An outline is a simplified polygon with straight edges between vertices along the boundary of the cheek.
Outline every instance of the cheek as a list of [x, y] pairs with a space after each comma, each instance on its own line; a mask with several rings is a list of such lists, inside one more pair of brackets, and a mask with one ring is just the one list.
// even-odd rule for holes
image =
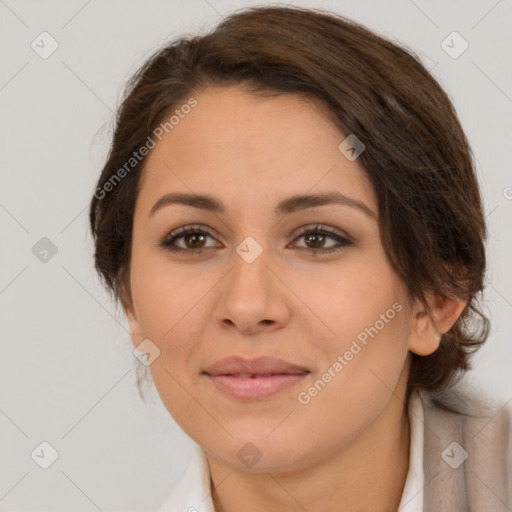
[[302, 394], [297, 397], [306, 417], [328, 418], [322, 434], [336, 441], [342, 432], [346, 442], [375, 420], [392, 398], [403, 373], [408, 351], [409, 324], [405, 305], [401, 302], [399, 293], [389, 293], [388, 289], [379, 290], [374, 289], [372, 300], [367, 296], [362, 302], [340, 300], [339, 304], [345, 308], [338, 310], [338, 316], [332, 315], [331, 325], [336, 329], [336, 334], [317, 341], [317, 353], [322, 354], [322, 363], [316, 366], [316, 374], [308, 386], [300, 390]]
[[204, 327], [204, 320], [210, 318], [207, 309], [207, 300], [204, 299], [212, 285], [207, 275], [204, 279], [193, 269], [169, 269], [169, 264], [162, 258], [146, 257], [141, 253], [133, 255], [131, 271], [131, 286], [133, 301], [142, 337], [147, 338], [157, 345], [162, 356], [151, 365], [152, 372], [162, 366], [163, 361], [169, 370], [185, 363], [187, 358], [193, 354]]
[[[406, 287], [398, 276], [393, 272], [382, 251], [367, 251], [368, 254], [354, 253], [346, 258], [339, 264], [312, 266], [297, 272], [295, 276], [290, 276], [290, 280], [294, 283], [294, 292], [304, 301], [305, 322], [310, 325], [312, 341], [320, 335], [324, 339], [332, 339], [334, 348], [344, 348], [340, 346], [359, 336], [364, 339], [366, 330], [371, 328], [377, 324], [377, 330], [388, 333], [393, 330], [397, 331], [404, 328], [401, 322], [395, 320], [406, 315], [399, 315], [397, 309], [401, 304], [403, 312], [406, 295]], [[316, 330], [317, 336], [312, 335]]]
[[196, 435], [190, 417], [203, 418], [204, 412], [193, 397], [197, 397], [196, 381], [190, 372], [192, 367], [190, 361], [197, 361], [200, 355], [200, 348], [205, 319], [211, 318], [205, 297], [212, 284], [208, 282], [208, 278], [198, 280], [198, 275], [189, 275], [189, 271], [181, 272], [169, 272], [166, 265], [158, 264], [145, 264], [145, 260], [134, 257], [132, 261], [131, 288], [133, 300], [137, 315], [142, 337], [149, 339], [159, 348], [160, 354], [149, 367], [156, 390], [172, 417], [194, 440]]
[[[335, 388], [340, 392], [349, 393], [353, 399], [370, 399], [379, 395], [379, 390], [387, 394], [388, 389], [394, 389], [403, 368], [408, 351], [409, 329], [402, 304], [398, 301], [384, 300], [381, 304], [377, 303], [360, 307], [353, 303], [348, 304], [343, 314], [339, 314], [337, 323], [332, 323], [337, 334], [317, 340], [317, 348], [323, 353], [322, 364], [317, 366], [317, 377], [328, 384], [336, 394]], [[347, 400], [351, 402], [350, 396]]]
[[[309, 328], [308, 338], [322, 356], [322, 361], [316, 368], [320, 376], [324, 375], [327, 381], [333, 375], [337, 375], [328, 386], [334, 394], [348, 391], [361, 399], [379, 395], [379, 387], [386, 395], [387, 387], [394, 389], [407, 357], [410, 331], [410, 321], [407, 311], [407, 294], [405, 285], [393, 271], [382, 253], [376, 251], [368, 257], [346, 261], [346, 265], [323, 269], [321, 275], [311, 276], [299, 282], [302, 290], [298, 292], [307, 297], [307, 305], [316, 315], [307, 313]], [[335, 395], [329, 398], [339, 401]]]

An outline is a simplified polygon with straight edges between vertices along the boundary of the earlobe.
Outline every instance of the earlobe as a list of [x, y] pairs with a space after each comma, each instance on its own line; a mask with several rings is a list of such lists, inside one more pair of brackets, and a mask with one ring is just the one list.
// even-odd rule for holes
[[428, 303], [428, 307], [418, 301], [409, 344], [409, 348], [413, 353], [423, 356], [429, 355], [436, 351], [439, 346], [442, 335], [449, 331], [463, 312], [467, 303], [463, 299], [442, 297], [437, 294], [429, 294], [426, 298]]
[[429, 355], [436, 351], [439, 346], [441, 338], [441, 333], [438, 332], [429, 314], [426, 310], [418, 311], [413, 321], [413, 326], [409, 343], [409, 349], [415, 354], [423, 356]]

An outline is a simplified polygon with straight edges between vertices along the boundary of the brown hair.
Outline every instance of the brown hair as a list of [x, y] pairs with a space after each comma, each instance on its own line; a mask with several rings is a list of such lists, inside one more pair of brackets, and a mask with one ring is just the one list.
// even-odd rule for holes
[[468, 301], [467, 306], [450, 331], [443, 335], [439, 348], [429, 356], [412, 355], [407, 396], [414, 387], [434, 391], [449, 387], [470, 367], [469, 357], [488, 337], [489, 323], [478, 307], [477, 298], [484, 286], [486, 228], [471, 150], [456, 113], [447, 95], [412, 51], [383, 38], [351, 20], [323, 10], [292, 7], [253, 7], [231, 14], [209, 33], [174, 40], [151, 56], [129, 81], [118, 113], [110, 152], [90, 204], [90, 225], [95, 243], [95, 266], [108, 290], [126, 307], [130, 299], [129, 276], [133, 214], [145, 157], [133, 163], [135, 151], [145, 145], [160, 123], [193, 93], [209, 86], [241, 85], [255, 94], [302, 94], [321, 100], [342, 133], [356, 135], [367, 148], [358, 158], [374, 187], [378, 200], [382, 242], [390, 261], [407, 286], [411, 296], [418, 297], [426, 304], [425, 293], [432, 290], [444, 297], [458, 297]]

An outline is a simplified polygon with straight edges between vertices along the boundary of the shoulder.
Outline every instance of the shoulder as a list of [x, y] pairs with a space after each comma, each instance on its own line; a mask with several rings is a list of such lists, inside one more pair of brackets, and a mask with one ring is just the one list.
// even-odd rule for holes
[[507, 402], [495, 398], [485, 391], [471, 388], [467, 383], [440, 391], [434, 392], [418, 391], [424, 407], [425, 421], [432, 423], [429, 427], [433, 429], [463, 430], [469, 435], [472, 431], [475, 435], [485, 430], [488, 436], [503, 440], [509, 438], [512, 433], [512, 399]]
[[464, 509], [501, 511], [510, 509], [512, 502], [512, 401], [502, 401], [494, 399], [489, 393], [474, 389], [465, 383], [442, 391], [432, 392], [419, 391], [424, 409], [424, 468], [426, 481], [432, 481], [427, 487], [426, 497], [430, 505], [427, 510], [443, 509], [447, 506]]
[[436, 407], [451, 412], [461, 414], [468, 417], [488, 417], [494, 415], [502, 409], [506, 415], [512, 411], [512, 400], [506, 402], [495, 398], [492, 394], [487, 391], [473, 387], [466, 381], [461, 381], [455, 386], [436, 392], [419, 391], [422, 400], [432, 407]]

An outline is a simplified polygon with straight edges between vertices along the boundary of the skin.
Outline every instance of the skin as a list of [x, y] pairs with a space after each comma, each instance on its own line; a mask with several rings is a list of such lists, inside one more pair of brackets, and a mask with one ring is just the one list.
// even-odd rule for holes
[[[135, 208], [130, 273], [131, 296], [123, 299], [135, 347], [148, 337], [161, 351], [149, 368], [162, 401], [181, 428], [205, 450], [211, 474], [212, 496], [216, 511], [304, 510], [314, 511], [394, 511], [398, 507], [408, 469], [410, 430], [404, 406], [410, 351], [426, 356], [438, 347], [440, 335], [451, 328], [465, 304], [428, 295], [433, 317], [427, 315], [424, 306], [410, 297], [403, 281], [394, 273], [380, 242], [377, 198], [358, 160], [350, 161], [337, 149], [344, 136], [332, 122], [321, 103], [291, 94], [270, 98], [255, 97], [240, 87], [216, 88], [194, 92], [198, 105], [158, 142], [147, 159]], [[223, 395], [202, 372], [205, 366], [234, 353], [249, 358], [269, 354], [306, 367], [311, 372], [297, 386], [262, 400], [242, 401]], [[360, 332], [373, 325], [396, 301], [403, 307], [307, 405], [298, 402], [298, 393], [311, 387], [349, 348]], [[276, 216], [273, 209], [278, 202], [294, 194], [338, 191], [365, 204], [373, 216], [348, 205], [330, 204]], [[214, 213], [179, 204], [166, 205], [150, 216], [150, 210], [161, 196], [171, 192], [212, 194], [225, 205], [226, 213]], [[174, 242], [184, 250], [176, 253], [162, 247], [159, 243], [176, 229], [194, 223], [213, 232], [196, 242], [185, 237]], [[338, 232], [353, 243], [341, 247], [329, 235], [319, 244], [297, 233], [304, 226], [314, 228], [317, 224]], [[263, 248], [259, 257], [250, 264], [238, 255], [235, 248], [249, 235]], [[244, 467], [236, 453], [250, 441], [263, 456], [253, 467]], [[317, 251], [334, 247], [340, 250], [322, 254]], [[193, 253], [201, 246], [207, 247], [201, 255]]]

